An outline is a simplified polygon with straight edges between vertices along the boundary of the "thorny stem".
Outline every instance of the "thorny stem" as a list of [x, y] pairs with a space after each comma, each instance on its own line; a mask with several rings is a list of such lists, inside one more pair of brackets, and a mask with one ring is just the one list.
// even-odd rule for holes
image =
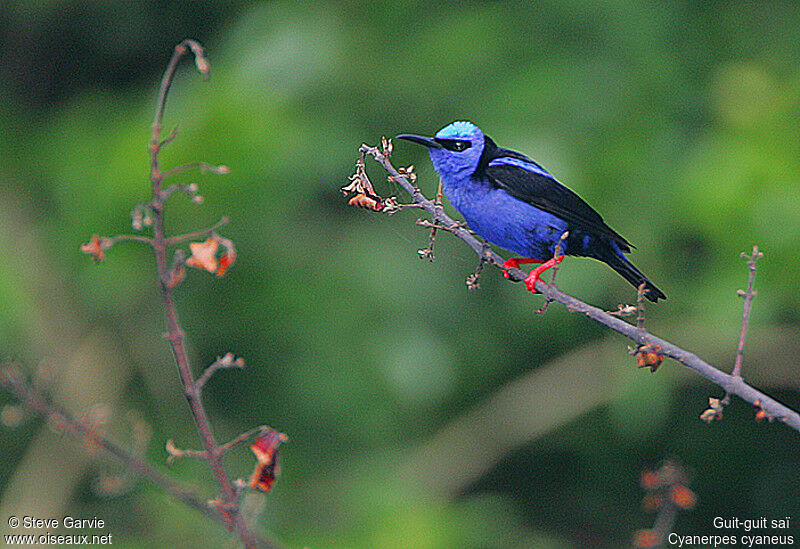
[[193, 52], [198, 69], [206, 77], [209, 65], [203, 56], [203, 48], [194, 40], [185, 40], [176, 46], [162, 79], [152, 129], [151, 142], [149, 147], [151, 163], [150, 180], [152, 188], [153, 242], [160, 289], [168, 326], [167, 338], [171, 347], [185, 395], [191, 410], [208, 461], [220, 492], [220, 497], [225, 508], [222, 512], [228, 529], [236, 532], [247, 547], [254, 547], [257, 542], [254, 536], [248, 529], [239, 513], [236, 492], [224, 469], [220, 452], [215, 440], [209, 420], [200, 397], [200, 392], [194, 380], [185, 344], [185, 337], [179, 321], [172, 290], [169, 286], [169, 264], [167, 258], [167, 248], [170, 242], [165, 236], [163, 205], [164, 198], [161, 187], [164, 176], [159, 168], [159, 154], [161, 147], [161, 132], [163, 116], [167, 95], [173, 80], [178, 63], [188, 48]]
[[[800, 433], [800, 414], [744, 382], [741, 378], [730, 375], [705, 362], [694, 354], [634, 326], [598, 308], [585, 303], [541, 281], [537, 281], [535, 288], [545, 296], [566, 306], [569, 311], [582, 313], [591, 319], [617, 332], [639, 344], [651, 344], [661, 346], [659, 353], [671, 357], [727, 391], [738, 396], [744, 400], [757, 405], [770, 416], [782, 421]], [[491, 250], [485, 251], [484, 244], [470, 234], [469, 230], [456, 224], [454, 220], [442, 211], [437, 211], [434, 202], [425, 197], [417, 187], [395, 169], [389, 160], [378, 148], [362, 145], [359, 151], [373, 157], [411, 196], [413, 200], [432, 215], [434, 222], [449, 229], [452, 233], [467, 244], [479, 255], [486, 254], [487, 260], [502, 269], [503, 258]], [[511, 281], [519, 282], [526, 278], [527, 273], [517, 268], [507, 268]]]

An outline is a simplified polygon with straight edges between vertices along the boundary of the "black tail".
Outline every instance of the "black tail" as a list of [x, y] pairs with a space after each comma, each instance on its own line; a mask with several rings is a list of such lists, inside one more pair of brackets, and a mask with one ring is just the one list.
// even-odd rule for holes
[[656, 302], [660, 299], [666, 299], [665, 294], [649, 281], [645, 275], [640, 271], [629, 261], [625, 257], [620, 254], [611, 251], [608, 255], [601, 259], [635, 287], [637, 288], [643, 283], [645, 283], [645, 297], [651, 301]]

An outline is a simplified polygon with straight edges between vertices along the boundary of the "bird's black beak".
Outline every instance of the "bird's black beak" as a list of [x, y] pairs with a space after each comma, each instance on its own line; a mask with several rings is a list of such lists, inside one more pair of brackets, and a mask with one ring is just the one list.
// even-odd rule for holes
[[423, 145], [429, 148], [440, 149], [444, 147], [432, 138], [415, 135], [406, 134], [402, 134], [395, 137], [398, 139], [402, 139], [406, 140]]

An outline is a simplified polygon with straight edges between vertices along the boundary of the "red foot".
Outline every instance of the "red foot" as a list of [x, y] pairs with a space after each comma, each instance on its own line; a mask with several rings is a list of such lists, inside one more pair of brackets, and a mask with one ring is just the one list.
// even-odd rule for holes
[[552, 258], [530, 272], [529, 276], [524, 281], [528, 290], [533, 293], [539, 293], [535, 288], [536, 281], [541, 280], [540, 275], [546, 270], [551, 268], [565, 259], [563, 254], [557, 258]]
[[[503, 269], [514, 268], [519, 268], [520, 263], [544, 263], [544, 260], [540, 260], [531, 258], [514, 258], [506, 260], [503, 264]], [[509, 275], [507, 271], [504, 271], [505, 278], [509, 278]]]

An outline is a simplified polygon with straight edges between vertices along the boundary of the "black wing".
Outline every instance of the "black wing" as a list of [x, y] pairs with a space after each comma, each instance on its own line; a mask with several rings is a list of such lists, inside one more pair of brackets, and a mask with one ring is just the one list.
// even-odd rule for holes
[[[537, 173], [518, 166], [499, 163], [489, 166], [487, 161], [481, 168], [493, 186], [504, 190], [516, 198], [554, 215], [577, 227], [608, 238], [616, 242], [623, 252], [630, 252], [631, 244], [607, 225], [596, 211], [575, 193], [552, 178], [543, 173]], [[534, 168], [540, 168], [536, 163], [518, 153], [497, 148], [494, 152], [492, 160], [505, 157], [530, 163]]]

